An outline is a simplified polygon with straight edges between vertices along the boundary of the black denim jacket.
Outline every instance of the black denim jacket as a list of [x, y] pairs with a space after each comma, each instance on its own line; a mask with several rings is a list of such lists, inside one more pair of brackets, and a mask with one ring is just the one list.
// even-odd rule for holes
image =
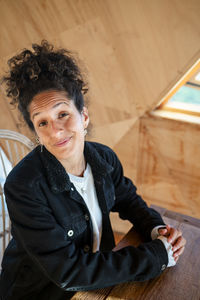
[[[12, 239], [5, 252], [2, 264], [2, 270], [0, 285], [0, 296], [4, 295], [4, 299], [19, 299], [23, 296], [28, 299], [27, 293], [38, 293], [51, 282], [64, 291], [74, 291], [95, 289], [113, 285], [123, 282], [132, 281], [142, 281], [150, 279], [161, 274], [164, 265], [168, 264], [168, 257], [165, 248], [160, 240], [150, 241], [150, 231], [157, 225], [164, 224], [159, 214], [152, 209], [148, 208], [146, 204], [136, 192], [136, 188], [128, 178], [124, 177], [122, 167], [115, 153], [109, 147], [96, 143], [86, 142], [84, 152], [86, 160], [91, 166], [98, 199], [102, 214], [102, 237], [99, 252], [92, 253], [93, 236], [92, 231], [92, 224], [86, 204], [71, 182], [64, 168], [58, 160], [44, 148], [43, 153], [38, 146], [22, 160], [10, 173], [4, 186], [7, 204], [12, 225]], [[133, 223], [136, 229], [143, 235], [147, 242], [136, 248], [130, 246], [116, 252], [112, 251], [114, 244], [113, 234], [109, 218], [110, 211], [119, 212], [120, 217]]]

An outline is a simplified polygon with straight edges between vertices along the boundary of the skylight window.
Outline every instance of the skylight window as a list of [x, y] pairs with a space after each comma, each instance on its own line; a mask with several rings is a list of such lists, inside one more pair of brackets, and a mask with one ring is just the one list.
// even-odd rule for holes
[[200, 82], [200, 72], [195, 76], [195, 80]]
[[194, 65], [183, 77], [169, 92], [159, 104], [155, 110], [173, 112], [178, 113], [200, 117], [200, 58]]

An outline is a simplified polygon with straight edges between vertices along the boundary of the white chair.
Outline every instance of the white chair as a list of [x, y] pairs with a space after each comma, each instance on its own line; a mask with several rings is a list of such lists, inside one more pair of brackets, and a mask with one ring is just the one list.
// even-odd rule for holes
[[15, 165], [27, 154], [36, 146], [27, 137], [17, 132], [12, 131], [3, 129], [0, 129], [0, 201], [1, 199], [0, 206], [0, 262], [1, 262], [3, 254], [8, 243], [11, 237], [10, 222], [7, 209], [4, 195], [3, 188], [6, 178], [8, 174]]

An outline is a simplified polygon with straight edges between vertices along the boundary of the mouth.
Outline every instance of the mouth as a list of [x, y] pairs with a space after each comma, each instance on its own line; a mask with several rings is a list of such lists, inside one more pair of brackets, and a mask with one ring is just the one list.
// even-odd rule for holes
[[66, 138], [62, 140], [61, 140], [54, 144], [54, 146], [59, 147], [61, 147], [65, 145], [70, 141], [72, 137], [68, 138]]

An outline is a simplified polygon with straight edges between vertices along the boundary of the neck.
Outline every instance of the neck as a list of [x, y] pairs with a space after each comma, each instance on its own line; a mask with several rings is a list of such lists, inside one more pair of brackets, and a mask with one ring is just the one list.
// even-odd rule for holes
[[77, 157], [75, 161], [71, 160], [60, 160], [61, 163], [64, 167], [67, 173], [69, 173], [76, 176], [82, 177], [84, 173], [86, 166], [86, 164], [85, 159], [83, 153], [82, 155], [77, 161]]

